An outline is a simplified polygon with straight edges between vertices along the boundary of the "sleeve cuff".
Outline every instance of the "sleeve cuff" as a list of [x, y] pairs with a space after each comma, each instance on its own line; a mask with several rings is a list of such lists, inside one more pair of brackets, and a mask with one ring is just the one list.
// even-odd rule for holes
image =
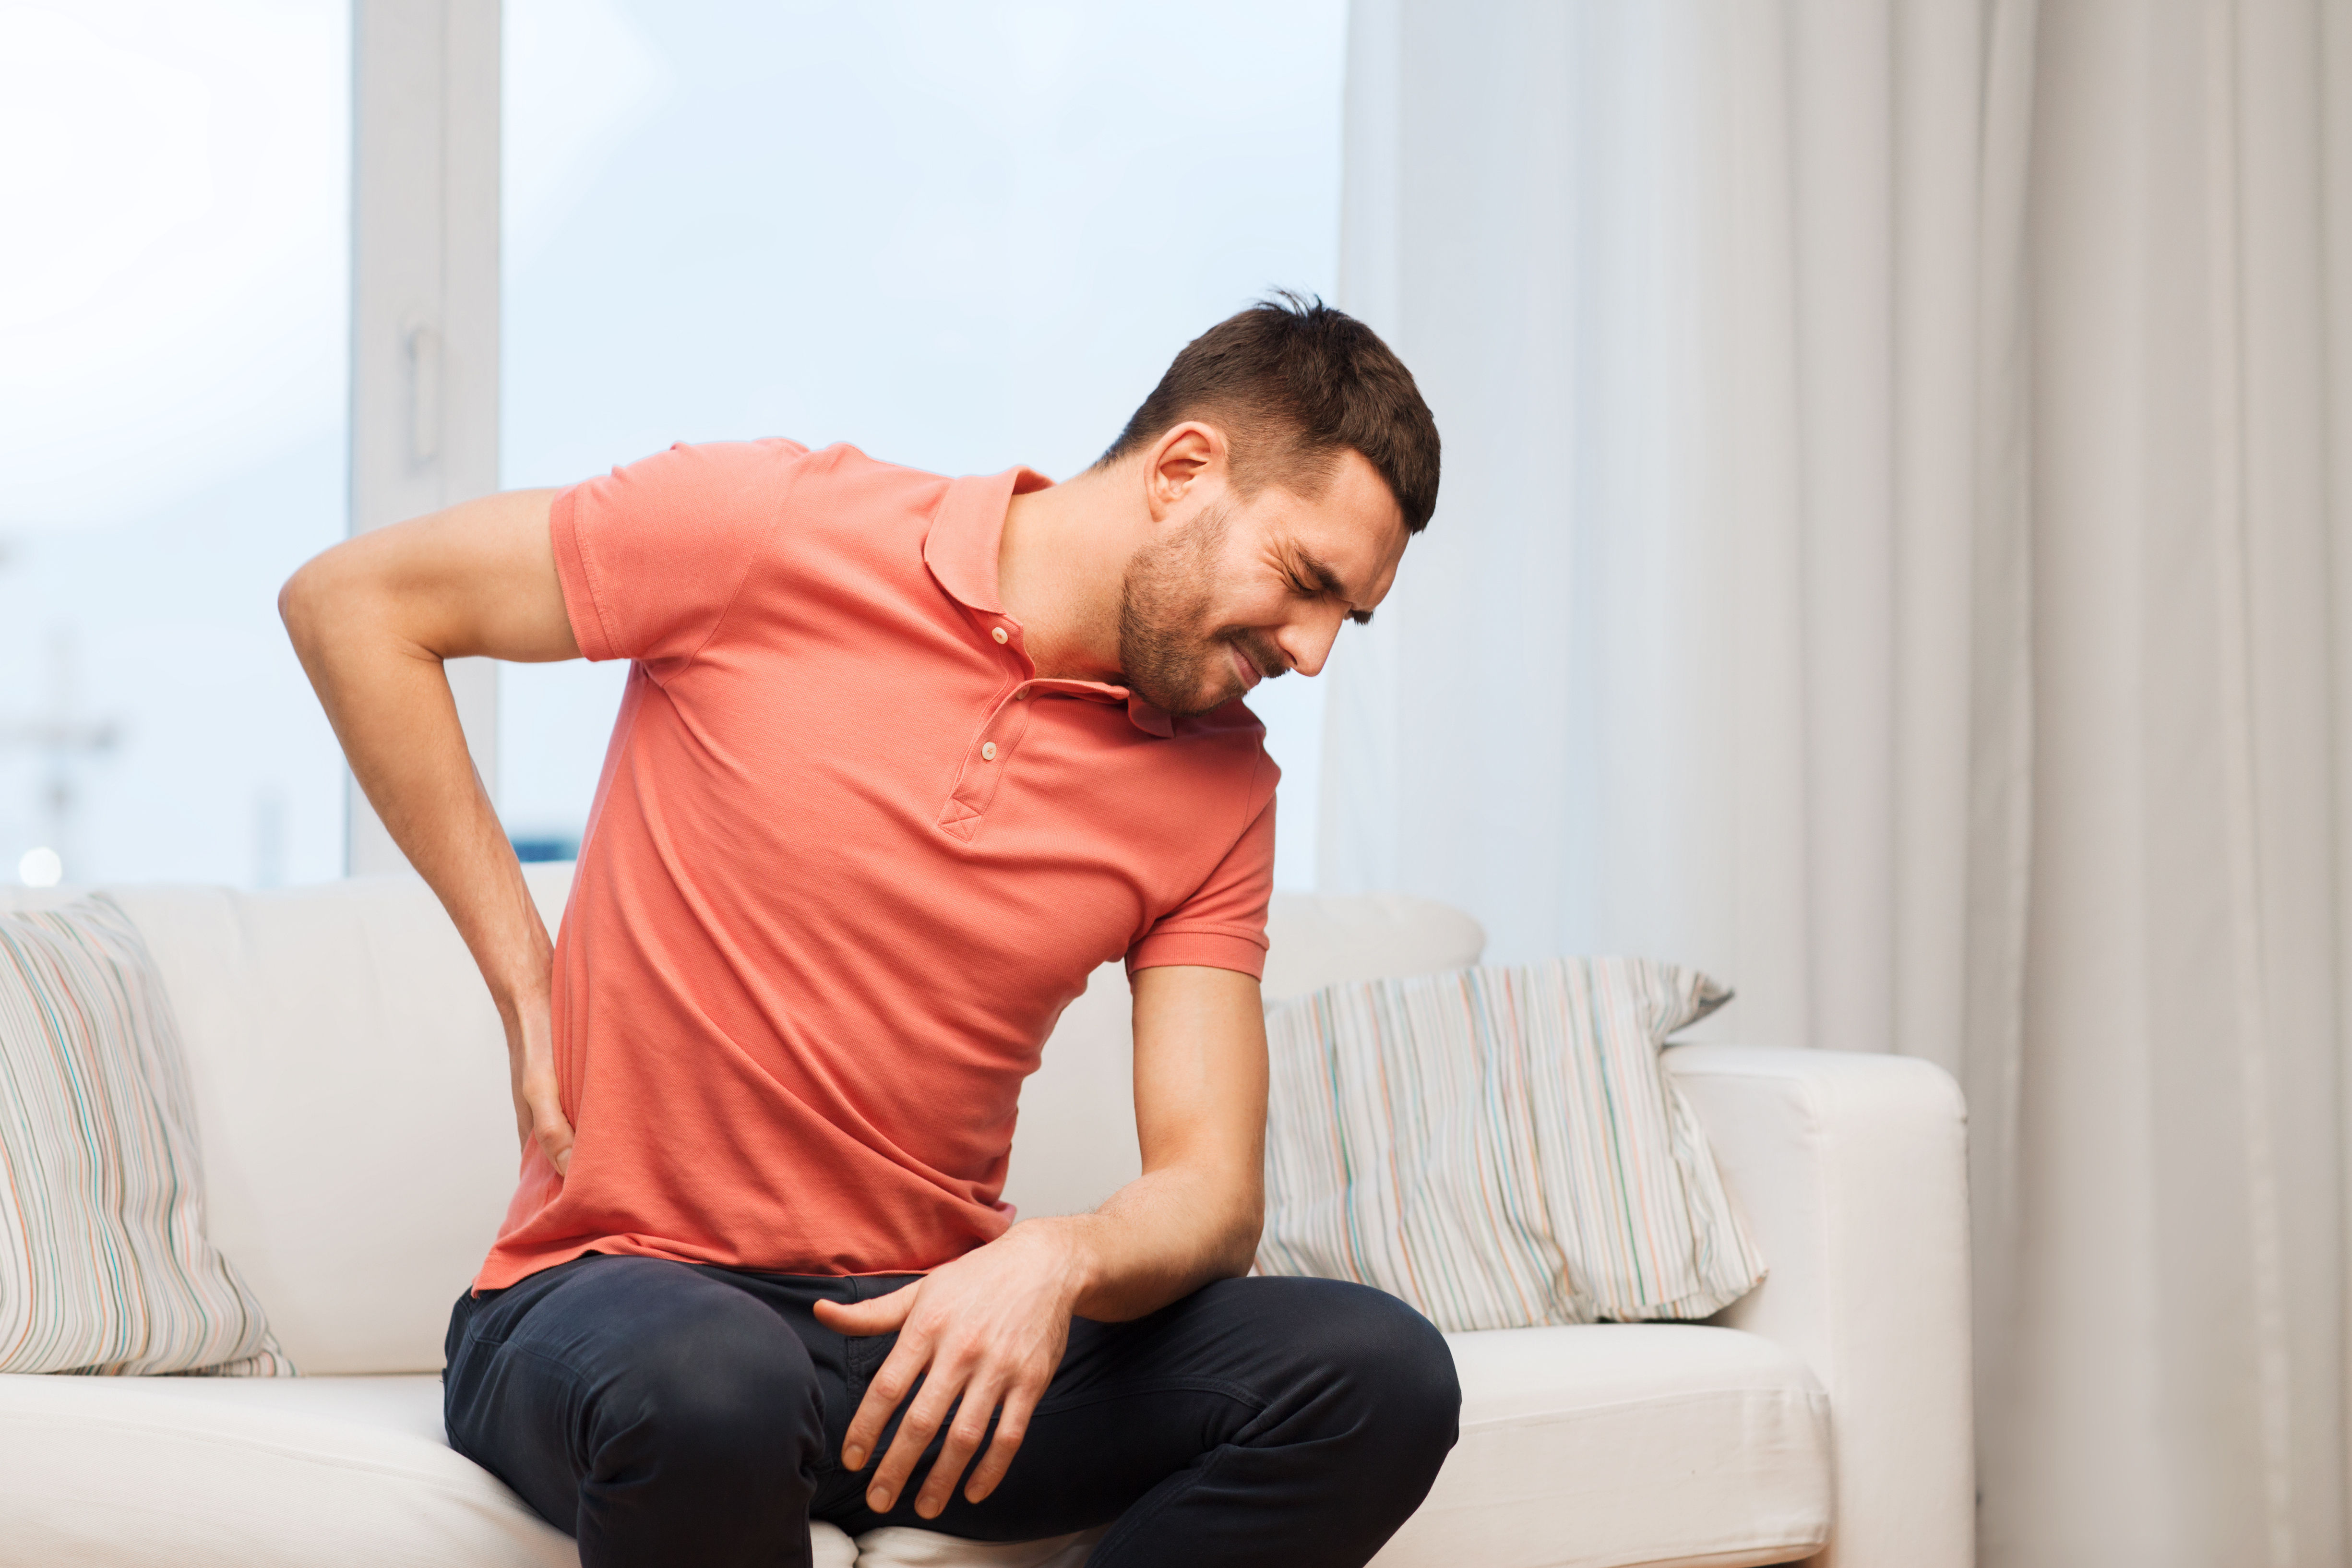
[[1139, 970], [1153, 967], [1195, 966], [1228, 969], [1262, 980], [1267, 944], [1263, 936], [1250, 937], [1220, 932], [1193, 931], [1152, 933], [1135, 945], [1127, 955], [1126, 967], [1130, 977]]
[[575, 485], [558, 493], [550, 507], [550, 534], [567, 617], [583, 657], [592, 661], [610, 659], [617, 656], [604, 626], [593, 581], [578, 533], [577, 504], [581, 486]]

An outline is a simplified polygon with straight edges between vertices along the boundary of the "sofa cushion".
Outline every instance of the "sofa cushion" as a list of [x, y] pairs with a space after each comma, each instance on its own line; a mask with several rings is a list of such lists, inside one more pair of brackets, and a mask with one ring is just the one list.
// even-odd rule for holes
[[[292, 1568], [330, 1562], [362, 1568], [573, 1568], [575, 1548], [493, 1478], [445, 1445], [437, 1379], [424, 1376], [219, 1381], [60, 1379], [0, 1376], [0, 1515], [22, 1560], [102, 1568]], [[1772, 1342], [1725, 1329], [1637, 1325], [1518, 1330], [1451, 1337], [1465, 1394], [1461, 1438], [1428, 1501], [1376, 1561], [1385, 1568], [1616, 1568], [1629, 1564], [1708, 1563], [1713, 1568], [1784, 1562], [1808, 1555], [1827, 1535], [1830, 1497], [1826, 1400], [1805, 1368]], [[1002, 1568], [1067, 1562], [1067, 1546], [972, 1548], [918, 1531], [885, 1530], [865, 1537], [864, 1567]], [[845, 1568], [847, 1538], [824, 1531], [818, 1568]]]
[[1106, 1526], [1032, 1542], [985, 1542], [962, 1540], [916, 1528], [886, 1526], [856, 1537], [856, 1568], [1084, 1568], [1093, 1547], [1108, 1531]]
[[1269, 906], [1267, 933], [1270, 944], [1261, 988], [1268, 1005], [1278, 1004], [1326, 986], [1395, 976], [1430, 973], [1475, 964], [1483, 952], [1486, 932], [1475, 918], [1449, 904], [1401, 893], [1337, 894], [1276, 892]]
[[[514, 1185], [519, 1163], [502, 1030], [488, 991], [437, 900], [420, 879], [404, 875], [258, 894], [208, 888], [128, 887], [115, 892], [154, 952], [181, 1024], [202, 1128], [213, 1239], [254, 1289], [285, 1352], [308, 1373], [438, 1372], [449, 1306], [480, 1265]], [[530, 868], [530, 881], [551, 927], [558, 917], [569, 868]]]
[[290, 1372], [270, 1339], [259, 1302], [208, 1237], [194, 1104], [166, 989], [138, 932], [117, 905], [102, 896], [39, 912], [0, 915], [0, 1372], [166, 1373], [208, 1369], [238, 1373]]
[[1447, 1331], [1709, 1316], [1754, 1287], [1765, 1269], [1725, 1190], [1698, 1119], [1658, 1061], [1664, 1037], [1721, 1005], [1729, 993], [1693, 969], [1647, 960], [1596, 956], [1330, 985], [1268, 1013], [1269, 1106], [1265, 1142], [1266, 1226], [1256, 1258], [1264, 1273], [1353, 1279], [1401, 1296]]
[[1832, 1500], [1828, 1399], [1810, 1372], [1782, 1346], [1739, 1331], [1678, 1323], [1522, 1328], [1449, 1336], [1464, 1394], [1460, 1437], [1427, 1500], [1374, 1560], [1374, 1568], [1742, 1568], [1805, 1559], [1828, 1540]]
[[[75, 1563], [89, 1568], [310, 1568], [328, 1563], [390, 1568], [576, 1568], [577, 1551], [487, 1472], [449, 1449], [438, 1432], [438, 1379], [107, 1380], [0, 1377], [0, 1514], [8, 1520], [9, 1550], [26, 1563]], [[239, 1397], [267, 1388], [269, 1398]]]
[[[154, 954], [179, 1022], [203, 1139], [211, 1237], [259, 1297], [284, 1352], [307, 1373], [438, 1372], [449, 1305], [479, 1267], [514, 1185], [519, 1163], [502, 1030], [488, 991], [439, 902], [420, 879], [406, 874], [254, 894], [208, 887], [141, 886], [110, 889]], [[526, 867], [526, 877], [551, 930], [560, 916], [571, 867]], [[36, 890], [0, 893], [0, 909], [58, 902]]]
[[[360, 1568], [578, 1568], [572, 1540], [546, 1523], [491, 1474], [447, 1447], [442, 1430], [440, 1382], [436, 1376], [322, 1377], [241, 1381], [157, 1379], [94, 1380], [0, 1375], [0, 1517], [7, 1521], [5, 1561], [110, 1568], [310, 1568], [329, 1563]], [[816, 1535], [815, 1568], [850, 1568], [856, 1552], [846, 1537], [827, 1526]]]

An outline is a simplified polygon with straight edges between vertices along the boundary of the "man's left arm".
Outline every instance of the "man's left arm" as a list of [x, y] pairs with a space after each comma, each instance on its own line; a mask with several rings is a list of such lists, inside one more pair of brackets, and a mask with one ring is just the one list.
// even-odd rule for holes
[[944, 1447], [915, 1501], [920, 1517], [937, 1517], [1001, 1407], [994, 1436], [965, 1490], [977, 1503], [1000, 1483], [1064, 1352], [1071, 1317], [1117, 1321], [1143, 1316], [1214, 1280], [1248, 1272], [1263, 1226], [1263, 1152], [1268, 1067], [1258, 981], [1245, 973], [1202, 966], [1159, 966], [1134, 972], [1135, 1101], [1143, 1173], [1089, 1215], [1031, 1219], [898, 1292], [851, 1307], [819, 1304], [819, 1320], [845, 1335], [900, 1334], [897, 1345], [873, 1380], [844, 1440], [843, 1465], [861, 1469], [919, 1374], [925, 1379], [868, 1487], [867, 1503], [878, 1512], [890, 1509], [935, 1432], [954, 1415]]

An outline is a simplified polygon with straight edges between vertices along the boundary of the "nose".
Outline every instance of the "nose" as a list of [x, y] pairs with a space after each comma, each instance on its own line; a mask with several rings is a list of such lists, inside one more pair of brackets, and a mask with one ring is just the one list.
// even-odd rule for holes
[[1346, 612], [1334, 605], [1327, 612], [1285, 624], [1275, 639], [1296, 672], [1310, 678], [1318, 676], [1326, 662]]

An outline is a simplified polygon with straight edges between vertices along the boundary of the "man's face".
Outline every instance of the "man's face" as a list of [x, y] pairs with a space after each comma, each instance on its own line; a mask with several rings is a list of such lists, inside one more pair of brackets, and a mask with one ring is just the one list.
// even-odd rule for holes
[[1296, 669], [1309, 677], [1320, 672], [1343, 620], [1364, 617], [1386, 595], [1408, 540], [1401, 511], [1375, 468], [1358, 453], [1347, 451], [1318, 497], [1308, 500], [1271, 483], [1244, 503], [1221, 486], [1202, 496], [1191, 515], [1131, 555], [1124, 575], [1119, 617], [1120, 668], [1132, 691], [1172, 713], [1202, 713], [1244, 694], [1260, 680]]

